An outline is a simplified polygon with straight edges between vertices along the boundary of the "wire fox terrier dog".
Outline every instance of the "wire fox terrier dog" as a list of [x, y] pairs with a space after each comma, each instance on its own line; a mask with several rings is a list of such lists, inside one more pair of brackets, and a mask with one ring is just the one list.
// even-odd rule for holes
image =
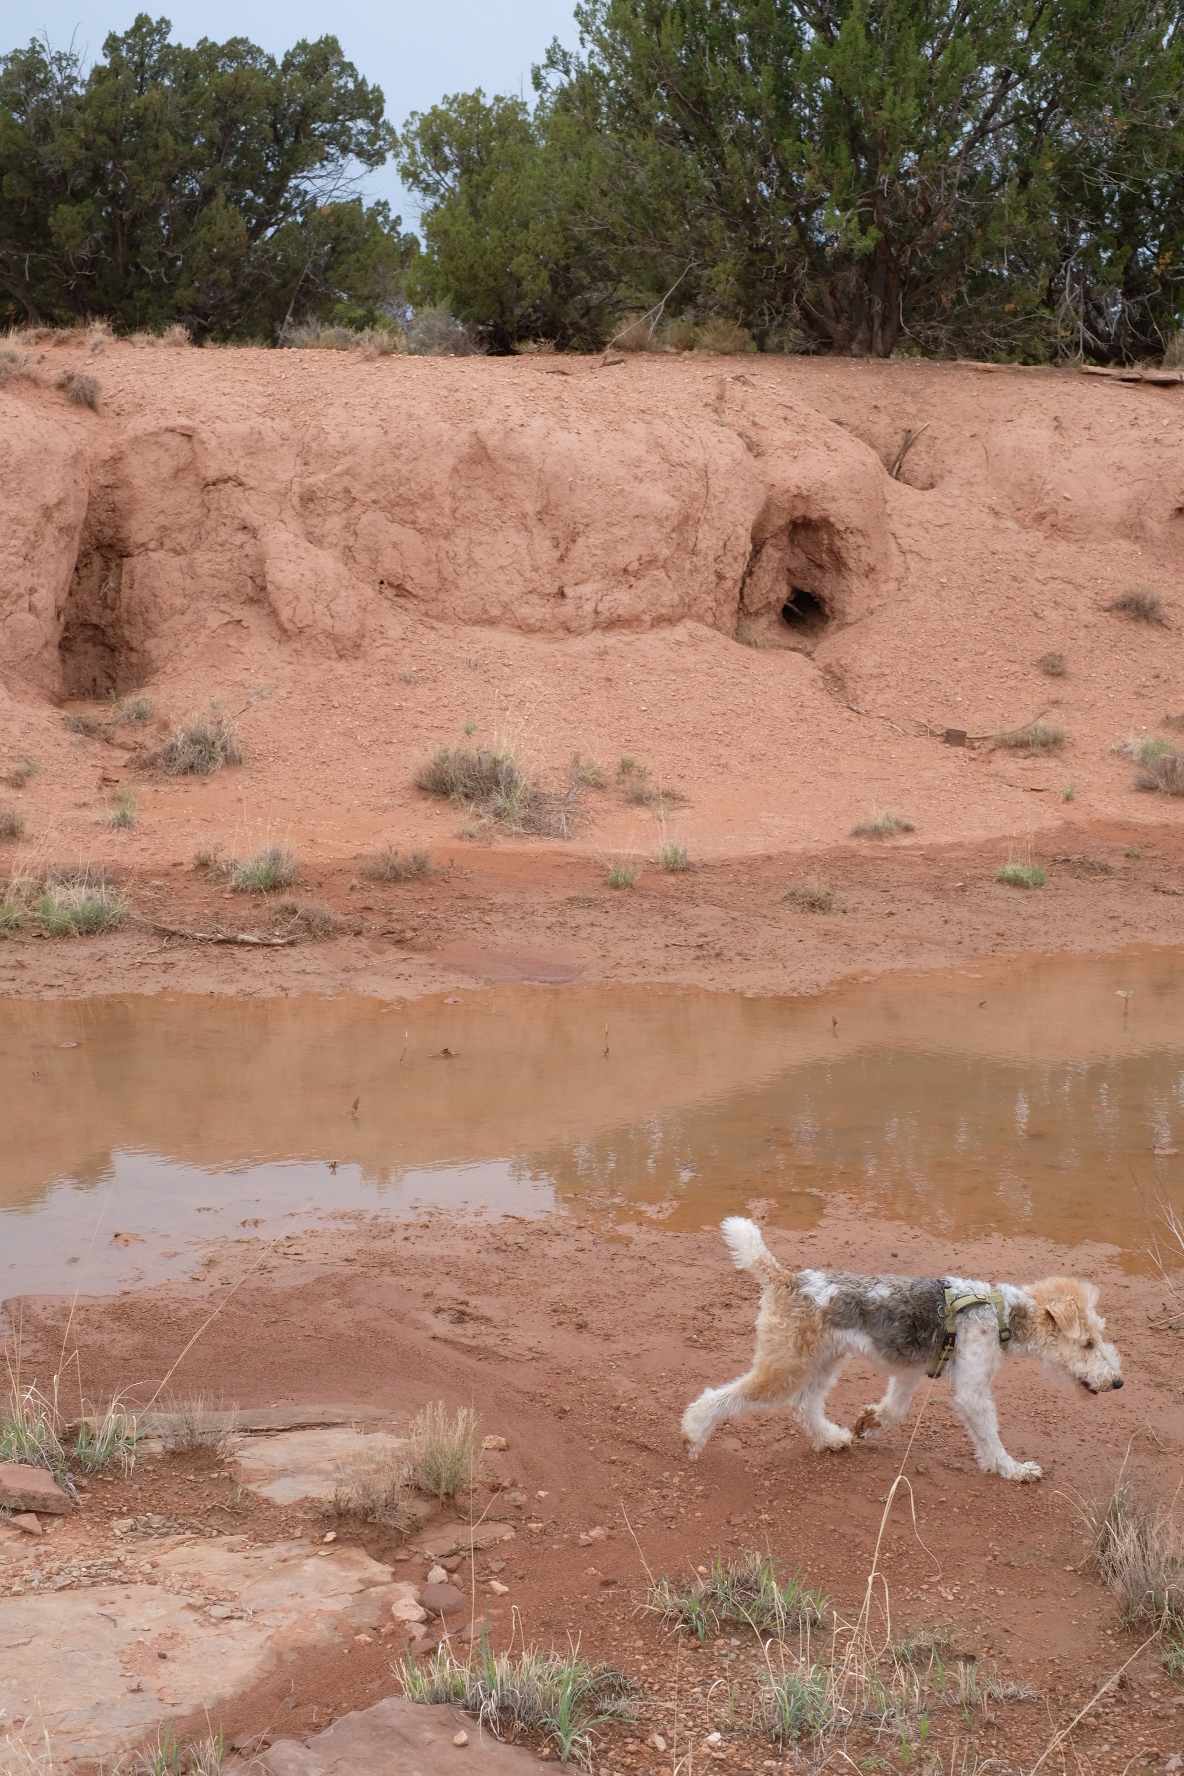
[[[1098, 1291], [1091, 1282], [1055, 1276], [1023, 1287], [958, 1278], [869, 1277], [815, 1270], [788, 1272], [768, 1249], [755, 1222], [729, 1216], [721, 1227], [738, 1269], [753, 1272], [762, 1287], [752, 1368], [737, 1380], [704, 1391], [684, 1412], [681, 1431], [695, 1460], [718, 1424], [751, 1409], [793, 1408], [815, 1450], [841, 1450], [868, 1431], [900, 1424], [924, 1375], [939, 1376], [949, 1363], [955, 1407], [968, 1431], [980, 1468], [1015, 1481], [1037, 1481], [1043, 1472], [1037, 1462], [1013, 1460], [1001, 1443], [991, 1384], [1006, 1352], [1023, 1352], [1059, 1366], [1094, 1394], [1123, 1387], [1119, 1352], [1105, 1337], [1105, 1323], [1097, 1311]], [[832, 1422], [825, 1413], [825, 1400], [845, 1360], [854, 1354], [870, 1358], [890, 1375], [883, 1399], [863, 1410], [852, 1431]]]

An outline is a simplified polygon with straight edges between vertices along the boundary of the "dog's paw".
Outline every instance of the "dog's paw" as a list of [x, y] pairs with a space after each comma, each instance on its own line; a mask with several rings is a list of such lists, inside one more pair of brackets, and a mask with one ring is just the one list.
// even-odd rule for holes
[[1026, 1483], [1039, 1481], [1043, 1476], [1041, 1465], [1033, 1461], [1021, 1462], [1012, 1461], [1006, 1466], [1001, 1465], [998, 1470], [1002, 1477], [1015, 1482]]
[[702, 1445], [689, 1442], [685, 1442], [684, 1447], [687, 1461], [694, 1463], [698, 1461], [702, 1452]]
[[852, 1431], [836, 1425], [830, 1425], [814, 1440], [814, 1448], [820, 1452], [838, 1452], [849, 1448], [854, 1440]]
[[873, 1403], [864, 1407], [857, 1418], [852, 1429], [852, 1434], [855, 1439], [860, 1439], [881, 1428], [881, 1421], [877, 1407]]

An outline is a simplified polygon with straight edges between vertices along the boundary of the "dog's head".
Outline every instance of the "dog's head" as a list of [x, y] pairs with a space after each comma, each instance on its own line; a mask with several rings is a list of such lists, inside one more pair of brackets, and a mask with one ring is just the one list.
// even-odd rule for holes
[[1116, 1347], [1105, 1339], [1105, 1322], [1098, 1311], [1098, 1291], [1094, 1284], [1073, 1278], [1053, 1277], [1032, 1284], [1027, 1291], [1035, 1303], [1030, 1343], [1042, 1358], [1061, 1367], [1093, 1394], [1123, 1387], [1120, 1356]]

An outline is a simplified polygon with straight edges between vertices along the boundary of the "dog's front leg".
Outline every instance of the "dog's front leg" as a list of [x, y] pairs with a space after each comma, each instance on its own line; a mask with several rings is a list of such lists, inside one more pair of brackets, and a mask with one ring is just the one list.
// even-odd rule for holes
[[1023, 1482], [1036, 1481], [1042, 1477], [1042, 1468], [1035, 1462], [1019, 1462], [1011, 1457], [1002, 1444], [999, 1434], [997, 1413], [991, 1390], [991, 1380], [998, 1361], [977, 1331], [967, 1338], [960, 1336], [953, 1372], [953, 1402], [970, 1436], [979, 1466], [988, 1473], [995, 1473], [1006, 1479]]

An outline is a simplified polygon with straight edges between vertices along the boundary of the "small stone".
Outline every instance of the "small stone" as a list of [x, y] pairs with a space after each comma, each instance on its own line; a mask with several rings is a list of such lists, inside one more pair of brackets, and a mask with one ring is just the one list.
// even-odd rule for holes
[[443, 1582], [425, 1585], [420, 1591], [419, 1600], [424, 1609], [432, 1615], [442, 1615], [454, 1612], [464, 1605], [464, 1595], [458, 1587], [450, 1583]]
[[578, 1538], [579, 1544], [585, 1546], [598, 1542], [606, 1540], [609, 1532], [602, 1526], [596, 1526], [585, 1532], [581, 1532]]
[[74, 1508], [73, 1501], [47, 1470], [23, 1463], [0, 1462], [0, 1506], [15, 1513], [38, 1512], [49, 1514], [66, 1514]]
[[541, 1533], [545, 1526], [543, 1522], [538, 1520], [528, 1520], [525, 1526], [528, 1531], [535, 1534]]
[[447, 1583], [448, 1578], [448, 1570], [437, 1562], [429, 1569], [427, 1576], [427, 1583], [435, 1585]]
[[363, 1632], [358, 1634], [354, 1637], [355, 1643], [366, 1645], [373, 1644], [373, 1636], [367, 1633]]
[[218, 1602], [209, 1606], [207, 1613], [212, 1619], [222, 1621], [232, 1619], [239, 1613], [235, 1606], [225, 1602]]
[[454, 1736], [452, 1742], [455, 1747], [462, 1748], [468, 1745], [469, 1741], [468, 1733], [464, 1729], [460, 1729]]
[[329, 1531], [322, 1538], [324, 1544], [331, 1544], [335, 1542], [337, 1538], [337, 1531]]
[[503, 1452], [508, 1450], [509, 1446], [508, 1440], [502, 1436], [491, 1435], [484, 1438], [482, 1445], [483, 1450], [489, 1452]]
[[508, 1594], [510, 1588], [505, 1584], [493, 1578], [489, 1583], [488, 1587], [491, 1593], [498, 1596], [503, 1596]]
[[666, 1749], [666, 1740], [660, 1733], [654, 1732], [650, 1737], [648, 1741], [649, 1745], [658, 1752], [664, 1752]]
[[414, 1585], [406, 1581], [397, 1581], [394, 1587], [396, 1595], [390, 1606], [390, 1613], [395, 1620], [407, 1624], [420, 1624], [427, 1620], [427, 1612], [419, 1601], [417, 1589]]
[[37, 1516], [30, 1512], [20, 1512], [12, 1515], [8, 1520], [15, 1527], [29, 1534], [40, 1536], [44, 1534], [43, 1528]]
[[722, 1743], [722, 1733], [718, 1730], [713, 1730], [706, 1735], [704, 1743], [709, 1746], [715, 1746]]

